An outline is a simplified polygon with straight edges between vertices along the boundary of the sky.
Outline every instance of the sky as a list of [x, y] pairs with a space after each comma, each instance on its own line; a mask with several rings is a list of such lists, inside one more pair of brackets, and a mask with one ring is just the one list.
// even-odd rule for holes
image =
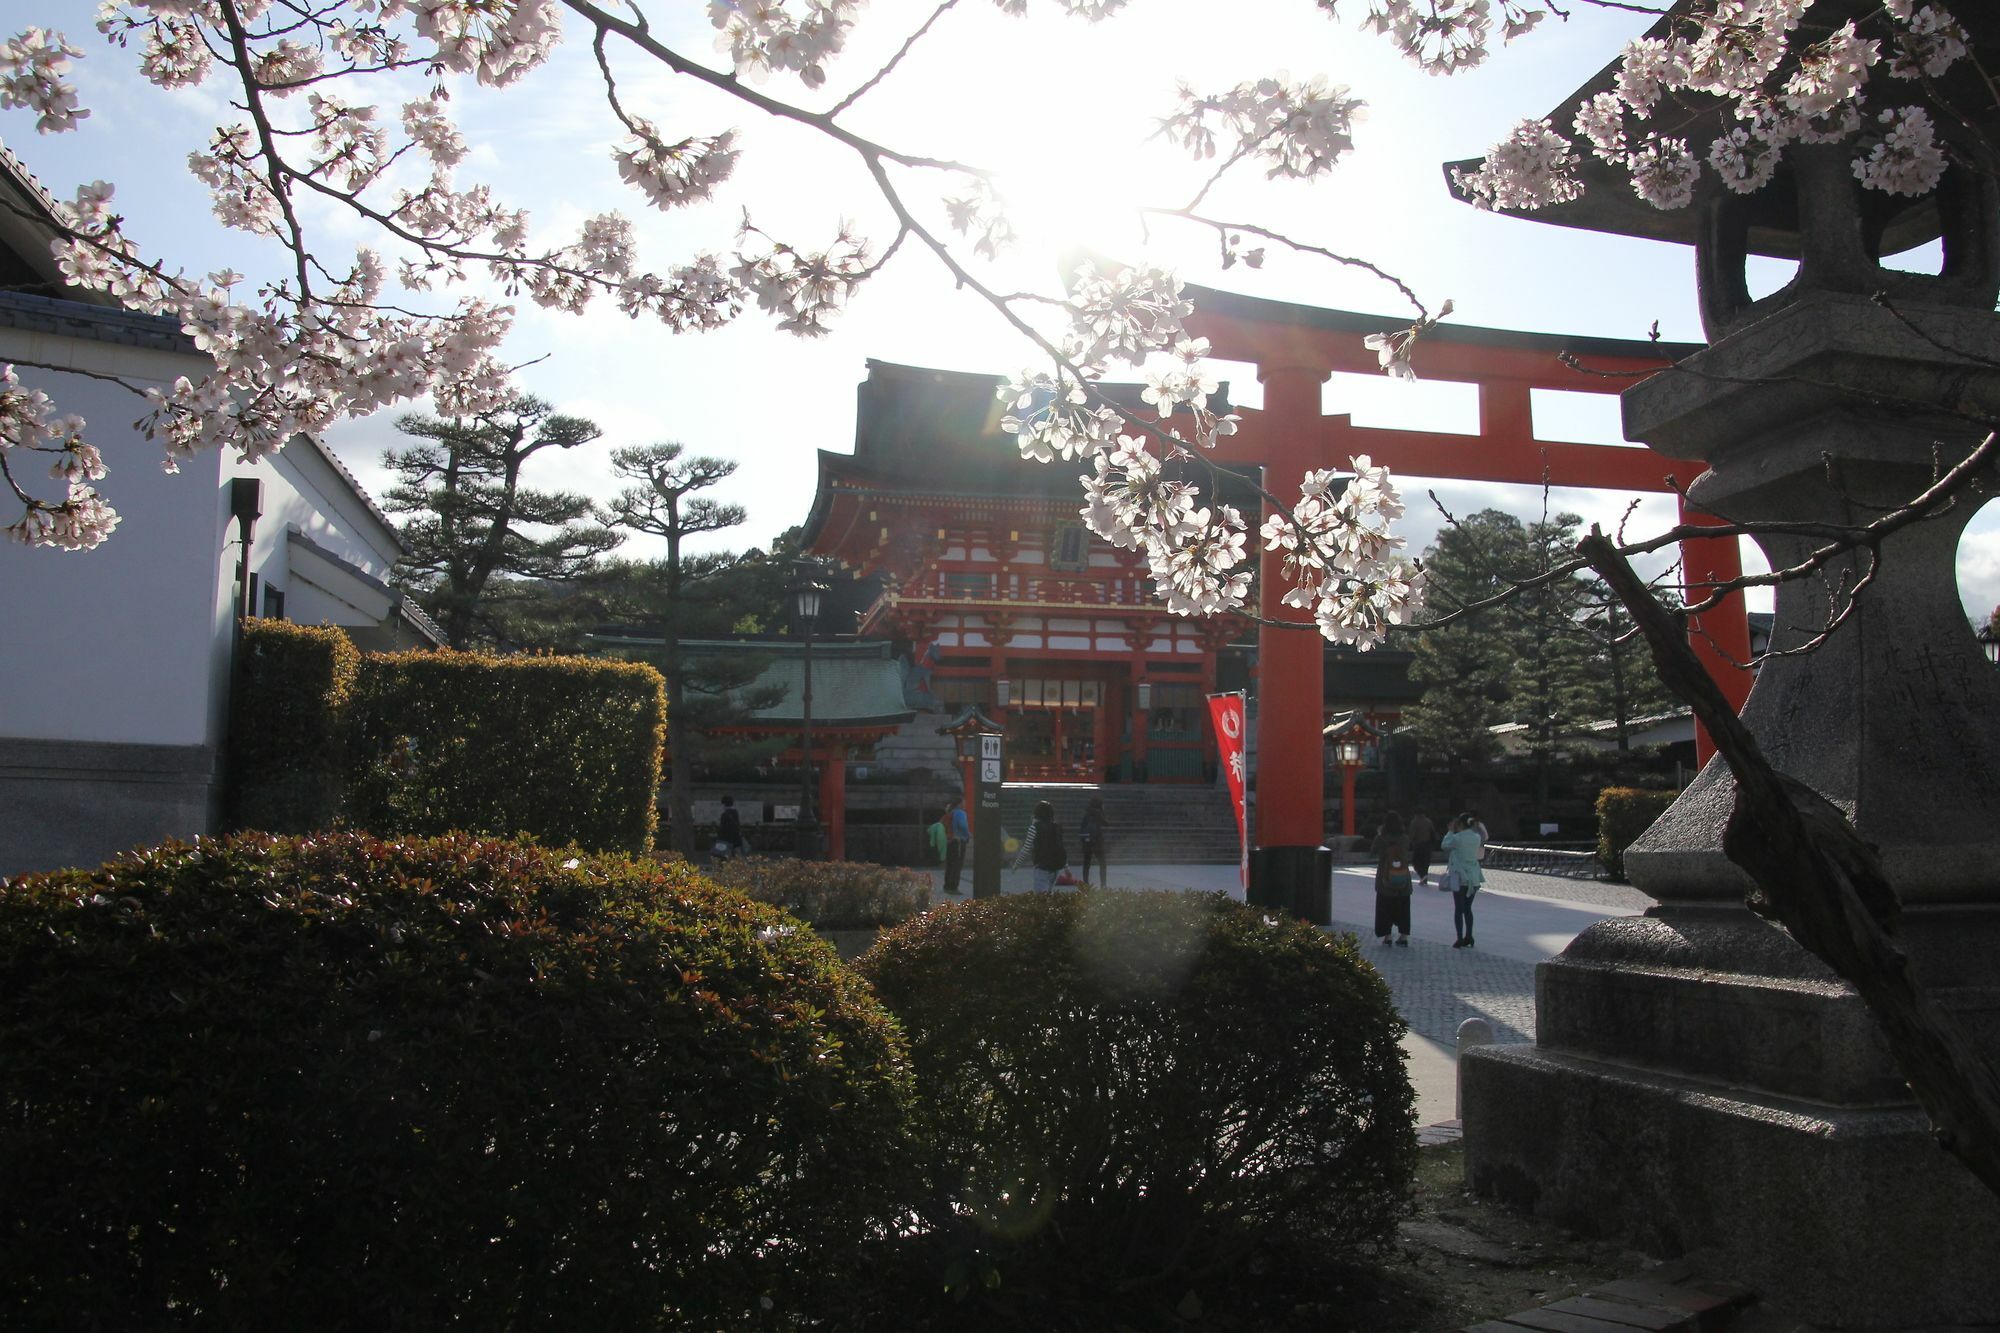
[[[1125, 260], [1159, 259], [1196, 284], [1383, 315], [1388, 328], [1416, 313], [1382, 281], [1274, 251], [1263, 270], [1219, 270], [1211, 236], [1136, 222], [1130, 203], [1182, 204], [1207, 172], [1152, 135], [1182, 82], [1206, 93], [1277, 72], [1346, 85], [1369, 103], [1351, 158], [1318, 182], [1266, 182], [1254, 168], [1228, 180], [1206, 202], [1212, 215], [1260, 223], [1375, 263], [1404, 279], [1432, 309], [1452, 299], [1452, 323], [1617, 338], [1700, 342], [1690, 249], [1480, 213], [1449, 198], [1439, 164], [1477, 155], [1521, 118], [1545, 113], [1645, 27], [1642, 16], [1576, 6], [1468, 75], [1429, 77], [1356, 26], [1366, 7], [1349, 0], [1334, 18], [1307, 0], [1217, 6], [1204, 0], [1137, 0], [1116, 20], [1088, 25], [1035, 0], [1022, 20], [979, 0], [962, 0], [842, 122], [896, 150], [977, 163], [1005, 172], [1023, 243], [987, 276], [1004, 289], [1054, 289], [1058, 255], [1082, 246]], [[852, 450], [855, 394], [869, 359], [1003, 375], [1032, 362], [1032, 348], [913, 245], [857, 295], [827, 336], [805, 341], [777, 331], [754, 311], [721, 333], [679, 336], [601, 306], [580, 317], [542, 311], [524, 299], [508, 350], [525, 388], [603, 426], [607, 445], [542, 461], [531, 481], [606, 497], [616, 493], [608, 446], [668, 440], [740, 463], [715, 497], [745, 506], [749, 520], [717, 540], [738, 547], [765, 543], [808, 512], [818, 449]], [[533, 213], [537, 238], [569, 239], [585, 216], [616, 208], [639, 225], [643, 262], [668, 268], [702, 249], [727, 249], [741, 217], [802, 246], [824, 242], [844, 219], [886, 241], [885, 210], [857, 157], [814, 133], [640, 61], [613, 58], [622, 100], [675, 135], [735, 129], [742, 154], [736, 174], [709, 206], [661, 214], [619, 183], [609, 150], [616, 137], [589, 45], [575, 26], [551, 62], [506, 91], [453, 82], [453, 110], [475, 151], [458, 175]], [[198, 273], [229, 266], [256, 277], [277, 271], [278, 251], [218, 225], [183, 162], [230, 113], [219, 85], [168, 96], [151, 87], [93, 31], [96, 0], [37, 0], [37, 21], [66, 31], [87, 53], [74, 75], [92, 117], [76, 135], [36, 136], [28, 112], [0, 112], [0, 138], [60, 197], [93, 178], [115, 183], [118, 207], [145, 253]], [[1363, 424], [1470, 430], [1466, 386], [1336, 375], [1324, 405]], [[868, 6], [820, 92], [775, 75], [761, 90], [805, 107], [825, 107], [873, 72], [934, 6], [882, 0]], [[2000, 603], [2000, 523], [1992, 511], [1976, 520], [1960, 551], [1961, 590], [1975, 615]], [[395, 409], [338, 427], [329, 441], [374, 493], [387, 488], [379, 454], [399, 441]], [[702, 3], [646, 4], [659, 39], [707, 65], [722, 66]], [[1534, 518], [1544, 503], [1538, 490], [1448, 482], [1434, 488], [1454, 513], [1494, 506]], [[1565, 416], [1563, 435], [1609, 444], [1619, 437], [1609, 399]], [[1439, 526], [1422, 478], [1408, 480], [1406, 539], [1421, 552]], [[1557, 491], [1550, 504], [1614, 525], [1631, 496]], [[352, 220], [320, 207], [308, 219], [332, 254], [371, 239]], [[1672, 522], [1671, 500], [1650, 497], [1629, 523], [1635, 535]], [[923, 200], [954, 190], [934, 174], [904, 173], [897, 181]], [[1258, 403], [1249, 367], [1223, 365], [1236, 402]], [[1783, 272], [1768, 263], [1752, 284], [1775, 288]]]

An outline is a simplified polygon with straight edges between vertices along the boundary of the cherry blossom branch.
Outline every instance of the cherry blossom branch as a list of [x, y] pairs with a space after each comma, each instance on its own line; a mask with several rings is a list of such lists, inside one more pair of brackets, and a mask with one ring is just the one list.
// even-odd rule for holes
[[897, 51], [879, 69], [826, 111], [828, 118], [837, 117], [880, 83], [899, 66], [919, 42], [946, 13], [956, 7], [958, 0], [943, 0], [918, 28], [905, 39]]
[[1363, 271], [1395, 288], [1416, 311], [1420, 320], [1429, 320], [1430, 309], [1407, 282], [1371, 261], [1337, 252], [1325, 246], [1296, 239], [1284, 233], [1258, 224], [1217, 219], [1193, 212], [1193, 204], [1179, 208], [1143, 207], [1139, 210], [1142, 216], [1165, 217], [1208, 229], [1225, 236], [1231, 233], [1251, 235], [1282, 245], [1296, 252], [1327, 260], [1338, 265]]

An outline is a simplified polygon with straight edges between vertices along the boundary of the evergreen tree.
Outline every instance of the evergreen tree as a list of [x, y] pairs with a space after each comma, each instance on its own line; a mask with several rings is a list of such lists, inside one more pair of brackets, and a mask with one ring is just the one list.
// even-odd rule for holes
[[736, 462], [709, 456], [686, 457], [681, 444], [668, 442], [616, 451], [613, 469], [635, 482], [614, 501], [610, 520], [615, 526], [663, 539], [666, 549], [663, 559], [616, 563], [595, 581], [605, 609], [630, 620], [645, 636], [659, 639], [659, 647], [647, 656], [665, 677], [668, 697], [669, 815], [671, 846], [684, 856], [695, 856], [691, 794], [692, 770], [714, 729], [776, 699], [744, 699], [742, 693], [765, 666], [753, 653], [686, 661], [681, 646], [686, 639], [719, 637], [737, 630], [746, 596], [754, 599], [770, 578], [769, 559], [718, 552], [690, 554], [684, 548], [688, 540], [736, 526], [745, 518], [744, 508], [698, 494], [734, 474]]
[[[1675, 711], [1684, 706], [1660, 678], [1645, 643], [1634, 635], [1634, 625], [1624, 605], [1601, 579], [1593, 577], [1586, 582], [1578, 635], [1572, 640], [1577, 659], [1573, 670], [1569, 711], [1591, 720], [1613, 722], [1617, 749], [1623, 753], [1631, 749], [1631, 723], [1636, 719]], [[1661, 582], [1653, 587], [1653, 595], [1663, 606], [1677, 610], [1683, 603], [1677, 588]]]
[[409, 516], [398, 531], [406, 552], [397, 576], [440, 623], [451, 646], [500, 645], [508, 636], [497, 602], [518, 599], [523, 589], [509, 585], [508, 579], [560, 582], [574, 579], [623, 538], [599, 522], [587, 496], [525, 487], [521, 472], [529, 459], [546, 448], [574, 449], [597, 441], [601, 430], [587, 419], [558, 414], [543, 400], [523, 395], [499, 411], [470, 419], [446, 419], [412, 414], [398, 420], [396, 430], [424, 442], [384, 453], [384, 463], [399, 479], [383, 501], [388, 512]]
[[[1442, 764], [1450, 776], [1454, 803], [1460, 802], [1466, 769], [1492, 761], [1500, 750], [1489, 729], [1508, 722], [1519, 724], [1535, 776], [1534, 808], [1545, 815], [1560, 736], [1606, 718], [1616, 722], [1621, 749], [1629, 748], [1629, 725], [1633, 718], [1672, 709], [1673, 702], [1644, 649], [1624, 640], [1632, 625], [1622, 607], [1599, 580], [1566, 576], [1523, 589], [1511, 599], [1450, 626], [1415, 635], [1411, 680], [1425, 688], [1424, 699], [1404, 715], [1428, 762]], [[1563, 512], [1529, 524], [1498, 510], [1483, 510], [1444, 530], [1425, 558], [1431, 582], [1431, 613], [1437, 617], [1543, 575], [1572, 556], [1582, 519]]]

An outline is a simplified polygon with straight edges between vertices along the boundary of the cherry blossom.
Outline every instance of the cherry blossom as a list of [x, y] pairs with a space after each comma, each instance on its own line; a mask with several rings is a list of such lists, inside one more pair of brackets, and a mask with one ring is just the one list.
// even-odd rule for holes
[[[1964, 29], [1943, 6], [1893, 0], [1813, 41], [1802, 35], [1811, 0], [1713, 0], [1682, 13], [1673, 35], [1629, 42], [1618, 63], [1612, 91], [1591, 97], [1578, 109], [1572, 128], [1592, 155], [1627, 172], [1637, 195], [1661, 210], [1687, 207], [1700, 191], [1704, 162], [1727, 189], [1747, 194], [1773, 180], [1788, 145], [1849, 143], [1855, 147], [1854, 174], [1868, 189], [1919, 197], [1937, 186], [1946, 162], [1931, 113], [1920, 106], [1880, 106], [1870, 72], [1880, 67], [1897, 80], [1937, 79], [1968, 53]], [[1530, 120], [1490, 151], [1480, 169], [1456, 176], [1459, 188], [1480, 206], [1528, 211], [1576, 198], [1577, 145], [1546, 124]], [[1701, 144], [1677, 132], [1641, 129], [1646, 121], [1677, 127], [1704, 97], [1721, 99], [1738, 122]]]
[[[1209, 495], [1208, 451], [1240, 423], [1213, 402], [1217, 383], [1180, 277], [1156, 265], [1081, 264], [1058, 291], [1002, 295], [974, 269], [1014, 243], [1007, 202], [988, 171], [861, 138], [841, 117], [903, 54], [829, 109], [818, 99], [862, 14], [858, 0], [707, 0], [707, 18], [732, 73], [663, 47], [632, 0], [297, 0], [108, 0], [96, 28], [164, 92], [222, 82], [202, 95], [230, 112], [187, 161], [222, 224], [280, 256], [275, 275], [252, 283], [231, 272], [194, 278], [147, 254], [112, 208], [112, 187], [93, 181], [59, 209], [55, 259], [68, 281], [174, 323], [214, 367], [148, 390], [144, 421], [171, 466], [208, 447], [257, 458], [338, 420], [425, 396], [446, 416], [481, 412], [511, 392], [503, 351], [518, 300], [579, 312], [601, 299], [677, 332], [716, 329], [754, 309], [786, 331], [816, 336], [897, 252], [928, 252], [958, 287], [976, 290], [1034, 343], [1039, 360], [1003, 387], [1003, 429], [1027, 458], [1085, 462], [1082, 515], [1095, 533], [1143, 556], [1170, 609], [1199, 616], [1244, 607], [1252, 587], [1246, 518]], [[1638, 196], [1660, 208], [1688, 207], [1711, 172], [1724, 189], [1749, 192], [1772, 182], [1792, 144], [1850, 144], [1855, 176], [1869, 189], [1916, 197], [1938, 185], [1956, 122], [1934, 115], [1928, 85], [1967, 57], [1966, 33], [1943, 5], [1887, 0], [1837, 29], [1809, 27], [1811, 0], [1707, 0], [1662, 35], [1628, 44], [1609, 90], [1584, 103], [1569, 126], [1524, 121], [1455, 184], [1480, 207], [1530, 210], [1576, 199], [1585, 154], [1625, 172]], [[753, 112], [811, 128], [861, 163], [900, 229], [882, 248], [844, 222], [822, 243], [772, 235], [748, 219], [724, 251], [651, 255], [624, 213], [607, 210], [554, 237], [521, 205], [460, 176], [476, 158], [449, 113], [456, 84], [512, 88], [546, 62], [568, 27], [676, 78], [695, 80]], [[1424, 580], [1391, 530], [1402, 504], [1386, 471], [1357, 456], [1347, 477], [1316, 471], [1293, 496], [1265, 495], [1258, 537], [1290, 582], [1283, 599], [1334, 641], [1370, 647], [1420, 606]], [[1349, 157], [1365, 104], [1346, 87], [1273, 75], [1211, 93], [1182, 88], [1160, 134], [1214, 169], [1191, 205], [1155, 214], [1214, 230], [1225, 262], [1262, 263], [1268, 231], [1203, 218], [1200, 198], [1238, 167], [1282, 179], [1322, 178]], [[0, 385], [0, 473], [23, 508], [14, 537], [67, 550], [94, 546], [118, 520], [95, 490], [104, 462], [76, 423], [10, 370]], [[627, 107], [605, 57], [608, 149], [619, 178], [647, 210], [676, 210], [720, 198], [739, 159], [737, 130], [717, 123], [663, 126]], [[1428, 72], [1445, 76], [1477, 65], [1560, 10], [1546, 0], [1321, 0], [1322, 9], [1353, 14]], [[0, 44], [0, 109], [32, 113], [42, 134], [74, 130], [87, 115], [70, 75], [83, 52], [58, 33], [31, 27]], [[1441, 319], [1398, 282], [1414, 321], [1365, 340], [1387, 375], [1413, 379], [1422, 338]], [[328, 209], [369, 237], [344, 264], [314, 242]], [[1124, 9], [1123, 0], [1052, 0], [1060, 13], [1093, 22]], [[51, 493], [8, 460], [49, 453]], [[1112, 380], [1140, 381], [1143, 410], [1104, 393]], [[1059, 332], [1019, 312], [1060, 308]], [[1004, 14], [1024, 14], [1028, 0], [994, 0]]]

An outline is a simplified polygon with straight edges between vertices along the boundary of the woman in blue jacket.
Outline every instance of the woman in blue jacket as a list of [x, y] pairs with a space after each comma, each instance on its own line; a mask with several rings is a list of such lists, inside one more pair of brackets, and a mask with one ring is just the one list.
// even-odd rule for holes
[[1474, 948], [1472, 906], [1474, 897], [1483, 883], [1480, 854], [1483, 843], [1477, 816], [1468, 811], [1452, 820], [1451, 830], [1440, 840], [1439, 847], [1446, 854], [1448, 879], [1453, 895], [1455, 932], [1458, 936], [1454, 948]]

